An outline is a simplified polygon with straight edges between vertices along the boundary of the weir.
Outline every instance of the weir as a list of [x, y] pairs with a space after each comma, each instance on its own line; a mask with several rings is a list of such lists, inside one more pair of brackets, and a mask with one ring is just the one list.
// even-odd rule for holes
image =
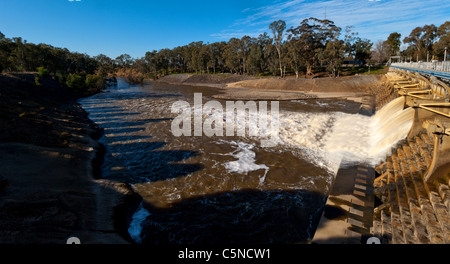
[[390, 151], [392, 144], [405, 137], [409, 131], [413, 123], [414, 111], [411, 107], [404, 109], [404, 98], [399, 97], [387, 105], [377, 113], [375, 115], [373, 124], [372, 122], [373, 130], [373, 136], [372, 140], [373, 144], [371, 153], [382, 153], [386, 155]]
[[[376, 98], [376, 113], [372, 118], [371, 156], [381, 152], [385, 155], [375, 164], [361, 163], [349, 168], [340, 168], [333, 184], [333, 188], [328, 197], [321, 220], [314, 236], [313, 243], [365, 243], [369, 237], [377, 237], [381, 243], [401, 244], [406, 243], [450, 243], [450, 117], [449, 88], [444, 80], [402, 69], [390, 68], [382, 88]], [[396, 139], [400, 141], [393, 145]]]

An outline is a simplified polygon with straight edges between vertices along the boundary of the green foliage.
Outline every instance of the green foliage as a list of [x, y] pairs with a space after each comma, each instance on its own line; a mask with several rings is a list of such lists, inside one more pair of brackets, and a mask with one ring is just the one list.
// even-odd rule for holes
[[[113, 61], [105, 55], [100, 55], [96, 57], [92, 58], [86, 54], [77, 53], [61, 48], [56, 48], [46, 44], [35, 44], [24, 41], [19, 37], [10, 39], [5, 37], [0, 31], [0, 71], [14, 72], [37, 71], [35, 78], [36, 85], [41, 85], [45, 78], [50, 76], [64, 86], [68, 86], [81, 94], [88, 94], [97, 89], [97, 91], [103, 87], [104, 79], [108, 73], [113, 71]], [[87, 84], [85, 76], [89, 76]], [[100, 75], [93, 77], [96, 72]]]
[[389, 56], [395, 56], [400, 51], [401, 41], [401, 34], [397, 32], [395, 32], [390, 34], [386, 42], [387, 43], [389, 52]]
[[344, 55], [344, 41], [342, 40], [332, 40], [327, 43], [326, 47], [321, 56], [322, 60], [323, 60], [327, 63], [326, 68], [328, 71], [332, 73], [333, 77], [335, 77], [340, 74], [339, 73], [341, 67], [343, 63]]
[[282, 65], [281, 52], [281, 48], [284, 30], [286, 29], [286, 25], [285, 21], [281, 20], [280, 20], [272, 22], [269, 26], [269, 28], [272, 32], [275, 45], [275, 46], [277, 50], [279, 62], [280, 70], [280, 75], [283, 76]]
[[78, 92], [84, 95], [89, 95], [97, 92], [103, 89], [105, 84], [104, 78], [98, 75], [91, 74], [85, 75], [87, 76], [76, 74], [71, 74], [67, 75], [65, 83], [67, 87], [74, 89], [74, 91]]
[[49, 76], [49, 71], [43, 67], [39, 67], [37, 68], [38, 72], [38, 76], [41, 78], [44, 78]]
[[[444, 24], [440, 25], [437, 31], [437, 37], [439, 38], [438, 42], [437, 40], [433, 46], [434, 55], [435, 53], [440, 59], [444, 59], [444, 55], [450, 55], [450, 21], [446, 21]], [[445, 59], [448, 61], [449, 59], [450, 58]], [[446, 47], [447, 51], [445, 52]]]
[[67, 76], [66, 83], [64, 84], [70, 88], [78, 90], [82, 90], [86, 87], [85, 83], [85, 79], [82, 75], [76, 74], [70, 74]]
[[54, 74], [54, 78], [59, 84], [64, 85], [65, 85], [66, 81], [66, 75], [61, 72], [62, 71], [58, 71]]
[[35, 76], [34, 81], [35, 79], [35, 83], [37, 86], [41, 86], [42, 84], [42, 80], [39, 76]]
[[384, 74], [385, 72], [386, 67], [384, 66], [371, 66], [370, 68], [366, 66], [362, 67], [344, 67], [342, 68], [342, 72], [345, 72], [353, 74]]
[[[144, 57], [134, 59], [129, 54], [123, 54], [113, 59], [103, 54], [93, 57], [44, 44], [37, 44], [28, 43], [20, 38], [9, 39], [0, 33], [0, 71], [34, 71], [39, 66], [36, 83], [41, 85], [43, 76], [49, 75], [60, 83], [80, 92], [89, 93], [103, 87], [105, 78], [113, 73], [134, 83], [141, 83], [145, 77], [156, 79], [167, 74], [184, 73], [219, 73], [252, 74], [258, 76], [284, 76], [286, 72], [294, 74], [298, 77], [304, 73], [308, 76], [314, 76], [313, 71], [325, 69], [335, 75], [339, 75], [343, 61], [358, 61], [354, 64], [364, 64], [372, 60], [381, 63], [387, 60], [389, 56], [397, 53], [401, 45], [401, 35], [396, 32], [389, 35], [388, 39], [374, 44], [370, 41], [361, 37], [348, 26], [345, 30], [345, 36], [341, 36], [342, 29], [329, 20], [323, 20], [311, 17], [303, 20], [298, 24], [287, 29], [284, 21], [280, 20], [272, 22], [268, 28], [272, 35], [265, 32], [257, 37], [244, 36], [240, 38], [231, 38], [227, 41], [208, 43], [202, 41], [192, 42], [186, 45], [147, 52]], [[400, 53], [404, 56], [425, 60], [428, 53], [430, 58], [436, 56], [441, 60], [444, 56], [445, 47], [450, 47], [450, 22], [448, 21], [438, 27], [431, 25], [416, 28], [402, 41], [409, 46]]]
[[37, 68], [38, 72], [38, 74], [39, 75], [35, 76], [35, 84], [39, 86], [43, 84], [42, 83], [43, 79], [49, 76], [49, 74], [48, 70], [43, 67], [39, 67]]
[[88, 74], [85, 79], [85, 84], [88, 89], [99, 89], [103, 88], [104, 84], [104, 79], [100, 76], [96, 75]]
[[373, 43], [370, 42], [370, 40], [358, 38], [357, 39], [355, 43], [355, 60], [362, 61], [364, 62], [364, 65], [371, 57], [371, 50]]
[[433, 24], [429, 25], [425, 25], [422, 27], [418, 27], [414, 28], [408, 36], [404, 38], [403, 42], [406, 44], [410, 44], [408, 48], [412, 48], [408, 52], [408, 56], [414, 57], [419, 60], [426, 60], [429, 56], [431, 59], [432, 52], [436, 42], [437, 38], [442, 38], [438, 33], [438, 28]]
[[299, 54], [304, 58], [299, 58], [299, 60], [303, 60], [307, 70], [306, 76], [313, 76], [312, 68], [317, 65], [323, 56], [323, 52], [326, 48], [329, 41], [336, 41], [340, 34], [341, 28], [336, 26], [333, 21], [327, 20], [322, 20], [315, 18], [309, 18], [302, 21], [298, 27], [287, 30], [289, 34], [288, 38], [292, 41], [296, 41], [296, 45], [301, 47]]

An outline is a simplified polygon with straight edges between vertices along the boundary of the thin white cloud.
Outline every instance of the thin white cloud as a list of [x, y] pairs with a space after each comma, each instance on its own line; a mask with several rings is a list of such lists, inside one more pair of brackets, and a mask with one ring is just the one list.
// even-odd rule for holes
[[[265, 27], [264, 31], [268, 31], [268, 25], [272, 22], [279, 19], [285, 20], [288, 28], [292, 26], [297, 26], [304, 18], [315, 17], [321, 19], [326, 18], [335, 22], [336, 25], [342, 28], [346, 26], [353, 26], [355, 31], [363, 38], [367, 38], [375, 42], [379, 39], [385, 39], [391, 32], [398, 32], [402, 34], [402, 37], [408, 35], [413, 28], [427, 24], [434, 24], [437, 26], [450, 19], [450, 1], [434, 0], [378, 0], [320, 0], [316, 1], [298, 0], [287, 0], [283, 1], [276, 1], [269, 5], [260, 7], [255, 9], [246, 10], [244, 18], [237, 20], [227, 30], [239, 32], [237, 29], [242, 29], [248, 32], [262, 33], [260, 28]], [[216, 37], [225, 36], [225, 32], [211, 35]]]
[[257, 37], [259, 36], [259, 33], [251, 32], [251, 33], [233, 32], [227, 32], [223, 33], [217, 33], [209, 35], [218, 39], [224, 40], [228, 40], [231, 38], [240, 38], [244, 36]]

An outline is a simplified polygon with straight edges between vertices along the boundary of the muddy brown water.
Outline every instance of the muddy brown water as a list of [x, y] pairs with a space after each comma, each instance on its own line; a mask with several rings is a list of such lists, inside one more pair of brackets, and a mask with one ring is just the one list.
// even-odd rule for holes
[[[280, 133], [284, 143], [275, 147], [263, 148], [258, 138], [250, 137], [185, 136], [177, 137], [171, 133], [171, 123], [177, 115], [170, 112], [173, 102], [181, 100], [189, 102], [193, 106], [194, 93], [202, 93], [204, 102], [211, 100], [213, 95], [221, 93], [218, 88], [181, 86], [158, 83], [147, 83], [143, 85], [131, 85], [120, 79], [117, 84], [98, 94], [80, 101], [81, 105], [89, 114], [89, 118], [104, 128], [106, 134], [99, 140], [107, 147], [102, 169], [102, 178], [129, 183], [144, 200], [131, 221], [129, 230], [132, 238], [139, 243], [161, 244], [226, 243], [308, 243], [313, 235], [334, 177], [334, 172], [321, 162], [309, 148], [310, 144], [319, 148], [329, 126], [333, 124], [332, 112], [358, 113], [360, 104], [343, 100], [320, 100], [316, 99], [280, 101], [280, 125], [285, 126]], [[321, 124], [308, 123], [312, 116]], [[306, 122], [302, 130], [294, 130], [299, 126]], [[225, 108], [225, 101], [218, 100]]]

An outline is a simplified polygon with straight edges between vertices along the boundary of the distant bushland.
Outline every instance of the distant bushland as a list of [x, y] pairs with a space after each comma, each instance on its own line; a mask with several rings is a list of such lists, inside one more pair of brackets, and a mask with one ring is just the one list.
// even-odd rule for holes
[[56, 81], [61, 85], [72, 89], [81, 95], [88, 95], [99, 91], [104, 88], [105, 78], [113, 73], [113, 61], [108, 57], [101, 54], [94, 57], [84, 54], [69, 51], [68, 49], [55, 47], [45, 44], [36, 44], [25, 41], [19, 37], [7, 38], [0, 31], [0, 73], [3, 72], [37, 72], [35, 79], [35, 84], [41, 87], [47, 78], [51, 78]]
[[105, 79], [98, 75], [90, 74], [85, 75], [79, 74], [69, 74], [66, 79], [65, 84], [68, 87], [75, 90], [77, 92], [82, 94], [87, 95], [93, 94], [100, 91], [104, 88], [105, 83]]
[[[215, 74], [222, 73], [265, 77], [278, 76], [282, 77], [291, 76], [309, 78], [358, 74], [375, 74], [384, 72], [380, 69], [394, 56], [410, 61], [441, 60], [447, 55], [446, 49], [450, 44], [450, 20], [438, 26], [427, 25], [413, 29], [410, 34], [401, 41], [401, 34], [394, 32], [389, 35], [386, 40], [378, 40], [375, 44], [359, 35], [351, 26], [342, 28], [330, 20], [311, 17], [302, 20], [299, 24], [287, 28], [285, 22], [281, 20], [274, 21], [268, 27], [270, 33], [265, 32], [256, 37], [244, 36], [214, 43], [195, 41], [186, 45], [149, 51], [143, 57], [133, 58], [128, 54], [123, 54], [113, 59], [103, 54], [94, 57], [45, 44], [35, 44], [24, 41], [20, 37], [6, 38], [0, 31], [0, 72], [18, 72], [35, 71], [39, 66], [46, 70], [48, 74], [60, 82], [76, 89], [97, 88], [101, 82], [88, 75], [95, 75], [104, 78], [114, 76], [124, 78], [131, 83], [141, 83], [146, 79], [158, 79], [169, 74]], [[36, 81], [37, 85], [45, 78], [40, 74]], [[402, 42], [406, 45], [406, 49], [400, 50]]]

